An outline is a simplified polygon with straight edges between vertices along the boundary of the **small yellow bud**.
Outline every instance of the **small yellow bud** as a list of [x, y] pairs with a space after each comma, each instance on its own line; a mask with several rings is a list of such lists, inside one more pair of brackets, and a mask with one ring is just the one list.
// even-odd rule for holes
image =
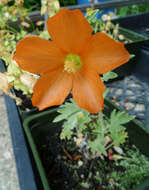
[[7, 12], [3, 15], [8, 19], [10, 18], [10, 14]]
[[104, 14], [103, 14], [101, 18], [103, 21], [106, 21], [108, 17], [108, 15]]
[[43, 15], [47, 13], [47, 6], [43, 5], [41, 8], [41, 15]]
[[21, 25], [27, 28], [31, 27], [30, 26], [30, 24], [26, 22], [22, 21], [24, 22], [21, 22]]
[[111, 21], [111, 15], [108, 15], [107, 18], [108, 21]]
[[81, 143], [83, 139], [83, 134], [82, 133], [78, 133], [78, 135], [76, 140], [76, 144], [78, 147]]
[[119, 40], [124, 40], [126, 38], [122, 35], [117, 36], [119, 37]]
[[105, 26], [106, 31], [109, 31], [110, 30], [111, 22], [109, 20], [106, 24], [106, 28]]
[[117, 36], [118, 32], [118, 29], [114, 29], [113, 31], [113, 35], [116, 36]]
[[44, 24], [44, 21], [41, 20], [37, 22], [36, 23], [37, 26], [42, 26], [40, 25]]
[[83, 118], [84, 114], [81, 112], [79, 112], [77, 116], [78, 116], [78, 120], [79, 119]]

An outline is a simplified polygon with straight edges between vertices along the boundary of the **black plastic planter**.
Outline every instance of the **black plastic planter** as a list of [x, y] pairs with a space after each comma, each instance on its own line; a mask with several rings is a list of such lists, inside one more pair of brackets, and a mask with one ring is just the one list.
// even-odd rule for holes
[[134, 69], [134, 75], [142, 81], [148, 83], [149, 83], [149, 40], [147, 40], [143, 45], [138, 55], [136, 65]]
[[[41, 158], [40, 160], [39, 152], [39, 148], [43, 145], [45, 144], [45, 138], [48, 134], [49, 138], [53, 135], [55, 131], [55, 128], [60, 127], [61, 127], [61, 124], [53, 123], [52, 122], [52, 121], [55, 117], [57, 114], [56, 109], [54, 109], [46, 112], [40, 113], [36, 115], [32, 116], [29, 117], [25, 120], [23, 125], [30, 145], [39, 171], [44, 188], [44, 190], [52, 190], [49, 183], [48, 182], [43, 164]], [[149, 141], [149, 132], [146, 130], [141, 126], [135, 120], [130, 122], [126, 125], [126, 126], [129, 136], [130, 141], [138, 147], [141, 151], [143, 153], [147, 156], [149, 156], [149, 151], [148, 147]], [[105, 100], [105, 107], [104, 111], [107, 116], [108, 116], [113, 109], [119, 110], [120, 109], [108, 100]], [[145, 190], [149, 189], [149, 176], [144, 183], [143, 181], [135, 190]]]
[[[124, 28], [120, 28], [120, 34], [124, 35], [127, 38], [131, 40], [132, 40], [132, 42], [125, 45], [125, 46], [129, 53], [134, 55], [138, 55], [140, 49], [143, 45], [145, 41], [149, 39], [149, 38], [146, 37], [142, 35], [132, 31]], [[132, 71], [136, 64], [136, 58], [137, 60], [136, 56], [130, 60], [125, 64], [114, 70], [114, 73], [115, 71], [118, 75], [118, 78], [121, 78], [126, 76], [130, 74], [131, 74]]]
[[[126, 35], [128, 38], [132, 39], [133, 42], [125, 45], [127, 49], [131, 54], [138, 55], [139, 51], [142, 46], [144, 46], [144, 41], [148, 39], [149, 39], [149, 13], [145, 13], [143, 14], [135, 15], [117, 19], [113, 19], [112, 22], [116, 24], [117, 23], [119, 23], [120, 27], [121, 27], [131, 32], [133, 32], [129, 35], [128, 33], [128, 36]], [[129, 75], [132, 71], [135, 66], [137, 57], [135, 57], [126, 64], [115, 70], [120, 77], [122, 76]], [[141, 36], [145, 39], [144, 40], [140, 38]], [[125, 36], [125, 31], [124, 34]]]
[[119, 23], [120, 26], [127, 29], [134, 31], [147, 37], [149, 37], [149, 12], [147, 13], [139, 14], [137, 15], [129, 16], [122, 18], [112, 20], [113, 23]]

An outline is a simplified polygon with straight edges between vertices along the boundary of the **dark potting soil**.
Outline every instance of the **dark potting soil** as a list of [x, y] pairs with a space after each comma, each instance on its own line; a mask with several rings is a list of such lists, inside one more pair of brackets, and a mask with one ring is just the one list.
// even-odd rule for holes
[[[63, 190], [114, 190], [121, 190], [117, 186], [112, 177], [112, 173], [114, 172], [118, 173], [119, 172], [123, 173], [126, 169], [120, 165], [116, 164], [116, 162], [108, 158], [104, 158], [104, 160], [100, 158], [95, 158], [90, 160], [86, 160], [81, 153], [78, 152], [76, 147], [73, 141], [67, 141], [60, 140], [59, 135], [60, 130], [54, 135], [49, 137], [47, 136], [45, 140], [46, 144], [39, 148], [39, 153], [48, 178], [51, 189], [54, 190], [60, 189]], [[126, 190], [130, 189], [132, 190], [134, 186], [133, 182]], [[130, 146], [128, 142], [127, 146], [127, 150], [129, 148], [133, 149], [131, 145]], [[125, 145], [124, 150], [125, 152]]]
[[14, 90], [15, 94], [17, 97], [21, 98], [22, 102], [22, 105], [20, 107], [22, 110], [31, 109], [33, 108], [32, 101], [31, 103], [31, 98], [29, 98], [25, 95], [23, 94], [21, 90]]

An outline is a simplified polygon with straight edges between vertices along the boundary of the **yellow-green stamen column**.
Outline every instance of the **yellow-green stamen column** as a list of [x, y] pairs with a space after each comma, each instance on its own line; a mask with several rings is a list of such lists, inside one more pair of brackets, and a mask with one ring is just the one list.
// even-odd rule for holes
[[82, 63], [80, 59], [80, 56], [72, 54], [68, 54], [66, 57], [65, 61], [64, 62], [64, 71], [67, 71], [69, 73], [75, 73], [79, 68], [80, 70], [80, 68], [82, 65]]

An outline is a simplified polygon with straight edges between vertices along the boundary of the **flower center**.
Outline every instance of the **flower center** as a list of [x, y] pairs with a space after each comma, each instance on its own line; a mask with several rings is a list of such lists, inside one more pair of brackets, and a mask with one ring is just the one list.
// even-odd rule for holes
[[80, 59], [80, 56], [71, 54], [68, 54], [66, 57], [65, 61], [64, 62], [64, 70], [68, 72], [69, 73], [75, 73], [82, 65], [82, 63]]

